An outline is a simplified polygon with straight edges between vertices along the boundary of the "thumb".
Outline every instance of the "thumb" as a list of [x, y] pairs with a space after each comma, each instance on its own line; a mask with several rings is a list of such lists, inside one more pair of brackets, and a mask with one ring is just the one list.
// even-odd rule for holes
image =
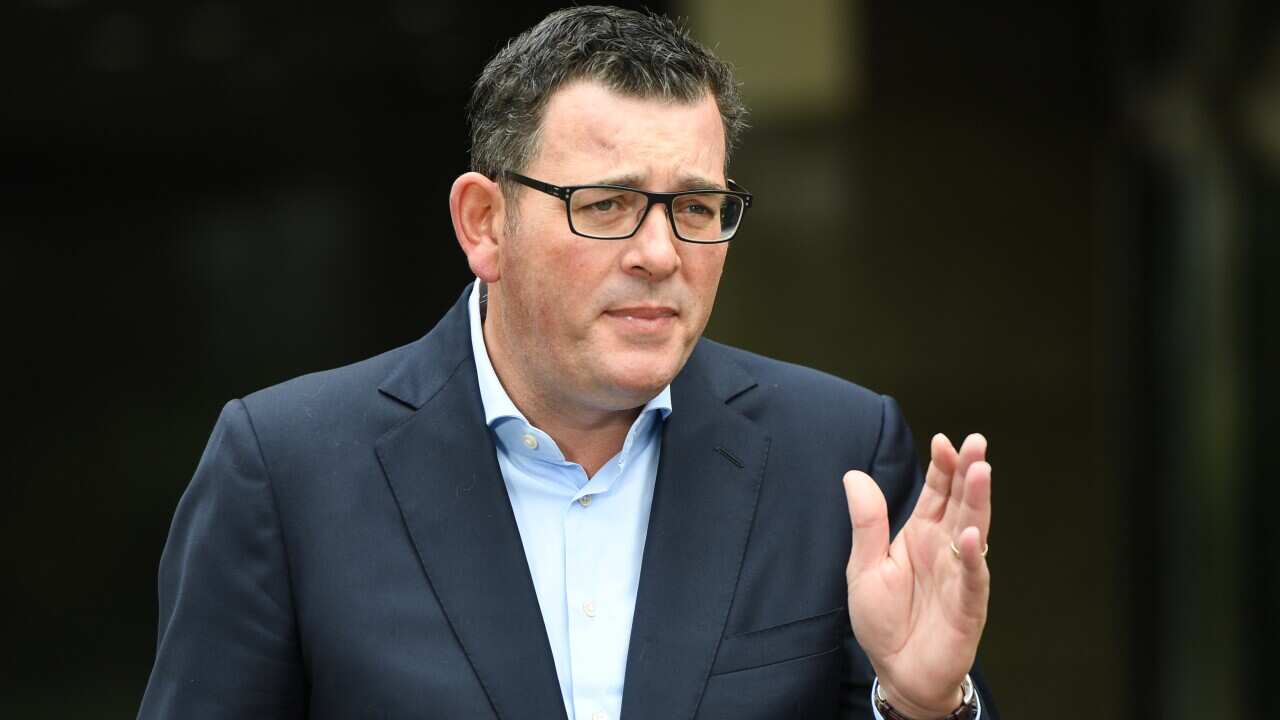
[[869, 475], [857, 470], [846, 472], [843, 480], [853, 533], [852, 550], [848, 568], [850, 577], [876, 565], [887, 556], [889, 545], [889, 526], [886, 501], [879, 488]]

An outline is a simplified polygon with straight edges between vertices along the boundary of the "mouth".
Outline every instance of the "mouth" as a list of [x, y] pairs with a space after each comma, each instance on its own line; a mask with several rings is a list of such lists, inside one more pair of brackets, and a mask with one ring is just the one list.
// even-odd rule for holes
[[632, 306], [607, 310], [604, 314], [608, 317], [620, 323], [631, 331], [648, 333], [662, 331], [673, 325], [679, 313], [674, 308], [663, 306]]

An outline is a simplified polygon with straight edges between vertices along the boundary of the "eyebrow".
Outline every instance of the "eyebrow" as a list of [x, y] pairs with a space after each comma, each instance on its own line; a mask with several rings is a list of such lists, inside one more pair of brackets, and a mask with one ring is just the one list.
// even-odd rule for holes
[[[683, 174], [678, 177], [674, 191], [701, 190], [727, 190], [724, 185], [697, 174]], [[644, 178], [637, 174], [632, 173], [608, 177], [592, 184], [616, 185], [637, 188], [643, 183]]]

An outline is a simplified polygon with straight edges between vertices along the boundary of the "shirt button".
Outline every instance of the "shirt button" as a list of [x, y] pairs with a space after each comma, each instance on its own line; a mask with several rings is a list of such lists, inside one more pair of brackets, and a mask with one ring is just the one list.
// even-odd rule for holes
[[596, 607], [593, 601], [587, 600], [583, 605], [583, 611], [588, 617], [593, 618], [596, 616]]
[[529, 434], [525, 434], [522, 439], [525, 446], [532, 450], [538, 448], [538, 441], [533, 435]]
[[588, 494], [581, 497], [578, 501], [581, 506], [585, 508], [591, 505], [594, 496]]
[[592, 720], [608, 720], [607, 716], [604, 712], [598, 711], [592, 714]]

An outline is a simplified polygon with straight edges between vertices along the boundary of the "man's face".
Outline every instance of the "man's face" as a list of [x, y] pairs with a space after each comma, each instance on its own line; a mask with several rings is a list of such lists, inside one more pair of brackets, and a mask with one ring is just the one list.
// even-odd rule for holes
[[[491, 288], [491, 305], [486, 337], [504, 383], [514, 382], [546, 409], [618, 411], [644, 404], [674, 378], [685, 362], [709, 319], [728, 246], [685, 243], [674, 236], [664, 207], [654, 206], [634, 236], [624, 240], [589, 239], [571, 233], [562, 199], [523, 188], [518, 194], [518, 220], [507, 236], [499, 260], [499, 279]], [[693, 104], [621, 96], [592, 81], [566, 85], [552, 96], [545, 111], [538, 154], [523, 174], [557, 185], [618, 184], [653, 191], [668, 191], [725, 186], [723, 126], [716, 103], [710, 94]]]

